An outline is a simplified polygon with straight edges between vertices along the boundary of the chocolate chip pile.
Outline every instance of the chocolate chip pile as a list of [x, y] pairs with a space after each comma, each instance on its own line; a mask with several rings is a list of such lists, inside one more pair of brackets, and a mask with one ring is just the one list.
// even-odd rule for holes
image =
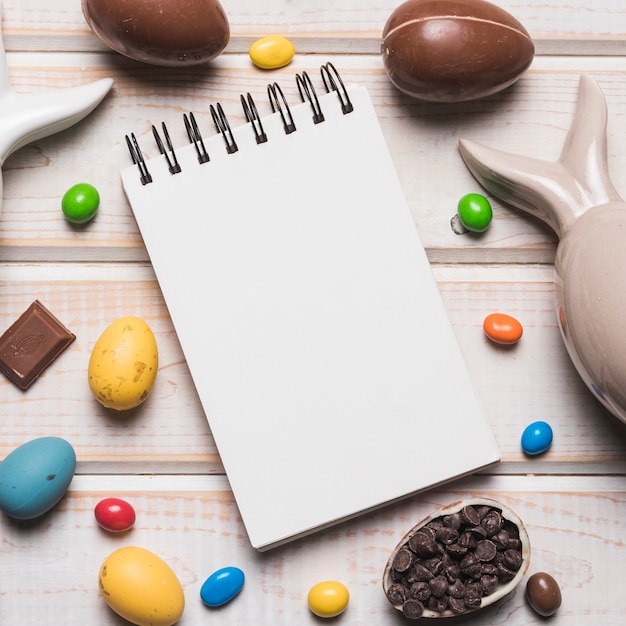
[[458, 512], [434, 519], [414, 533], [399, 550], [392, 563], [391, 578], [393, 582], [387, 590], [387, 598], [395, 606], [401, 605], [403, 614], [409, 619], [421, 618], [425, 609], [440, 613], [449, 610], [458, 615], [480, 607], [482, 598], [493, 593], [498, 586], [512, 580], [522, 565], [522, 546], [517, 525], [503, 517], [500, 509], [489, 506], [474, 506], [468, 505]]

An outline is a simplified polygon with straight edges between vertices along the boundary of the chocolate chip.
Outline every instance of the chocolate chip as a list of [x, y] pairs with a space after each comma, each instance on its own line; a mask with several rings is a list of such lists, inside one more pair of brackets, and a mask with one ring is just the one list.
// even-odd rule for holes
[[478, 557], [473, 553], [469, 553], [460, 561], [460, 572], [465, 578], [478, 579], [482, 573], [482, 565]]
[[468, 551], [468, 547], [464, 546], [457, 542], [457, 543], [446, 546], [446, 550], [447, 554], [454, 558], [458, 560], [462, 558]]
[[503, 565], [509, 569], [515, 571], [519, 570], [522, 564], [522, 557], [521, 553], [517, 550], [513, 549], [508, 549], [504, 552], [503, 559]]
[[402, 607], [402, 611], [405, 616], [410, 619], [418, 619], [422, 616], [424, 611], [424, 607], [422, 603], [417, 600], [413, 599], [409, 599], [403, 603]]
[[481, 605], [482, 592], [482, 586], [478, 583], [467, 583], [465, 590], [464, 599], [466, 607], [471, 608], [475, 608]]
[[447, 594], [452, 598], [463, 598], [465, 594], [465, 585], [458, 579], [451, 584], [447, 586]]
[[430, 610], [437, 612], [443, 612], [447, 608], [448, 604], [448, 598], [445, 594], [439, 597], [431, 596], [428, 601], [427, 605]]
[[409, 540], [409, 548], [419, 556], [422, 557], [427, 558], [435, 556], [440, 551], [434, 537], [434, 533], [430, 534], [426, 532], [426, 529], [423, 529], [414, 534]]
[[387, 597], [392, 604], [397, 605], [404, 603], [407, 597], [407, 590], [405, 586], [399, 583], [394, 583], [388, 588], [387, 593]]
[[406, 572], [411, 566], [413, 562], [413, 553], [407, 548], [403, 548], [399, 550], [393, 562], [393, 568], [398, 572]]
[[432, 579], [435, 575], [426, 567], [422, 563], [418, 563], [413, 567], [412, 574], [413, 572], [413, 577], [415, 581], [428, 581]]
[[480, 579], [481, 588], [482, 588], [483, 595], [489, 595], [494, 592], [497, 586], [498, 582], [498, 577], [495, 575], [483, 575]]
[[451, 583], [455, 582], [458, 578], [460, 573], [460, 568], [458, 564], [452, 564], [444, 568], [443, 572], [449, 582]]
[[503, 519], [501, 513], [495, 510], [491, 510], [482, 518], [481, 522], [481, 526], [486, 532], [486, 537], [491, 537], [498, 533], [502, 528], [503, 523]]
[[480, 516], [477, 510], [472, 506], [470, 505], [463, 508], [460, 512], [461, 518], [464, 523], [470, 526], [477, 526], [480, 522]]
[[443, 517], [442, 522], [444, 526], [452, 528], [458, 530], [461, 526], [463, 522], [459, 513], [455, 513]]
[[440, 575], [432, 579], [429, 584], [431, 590], [431, 594], [436, 597], [441, 597], [446, 593], [448, 586], [448, 582], [445, 576]]
[[459, 536], [458, 530], [448, 527], [443, 527], [437, 531], [435, 537], [436, 541], [446, 545], [453, 543], [458, 540]]
[[410, 588], [410, 597], [411, 597], [423, 603], [428, 600], [431, 595], [431, 590], [430, 585], [426, 582], [417, 582], [412, 584]]
[[493, 575], [497, 575], [498, 570], [497, 565], [496, 565], [492, 563], [483, 563], [482, 566], [482, 573], [484, 574]]
[[498, 532], [491, 537], [492, 540], [496, 545], [499, 550], [503, 550], [508, 548], [510, 539], [508, 532], [502, 527]]
[[499, 580], [502, 582], [507, 582], [511, 580], [515, 577], [515, 572], [510, 570], [501, 564], [498, 564], [498, 571], [497, 575]]
[[492, 560], [496, 556], [497, 550], [496, 545], [491, 541], [486, 539], [479, 542], [476, 547], [475, 554], [480, 561], [487, 562]]
[[449, 597], [449, 606], [452, 611], [456, 614], [460, 614], [465, 613], [467, 609], [465, 605], [465, 602], [463, 598]]

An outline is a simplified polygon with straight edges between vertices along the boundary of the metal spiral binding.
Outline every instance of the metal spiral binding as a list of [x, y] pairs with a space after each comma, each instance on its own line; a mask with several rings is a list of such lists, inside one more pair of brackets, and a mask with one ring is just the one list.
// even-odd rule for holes
[[302, 102], [308, 99], [313, 111], [313, 122], [316, 124], [323, 122], [325, 118], [320, 106], [316, 92], [311, 80], [307, 72], [303, 70], [302, 75], [296, 73], [296, 81]]
[[250, 93], [249, 92], [245, 98], [243, 94], [240, 96], [241, 102], [247, 121], [251, 123], [255, 135], [257, 145], [258, 144], [267, 142], [267, 136], [264, 131], [258, 111], [254, 101]]
[[208, 162], [210, 159], [204, 144], [203, 138], [193, 113], [191, 113], [183, 115], [185, 125], [190, 142], [194, 143], [199, 163], [202, 164]]
[[[152, 127], [152, 131], [160, 152], [165, 157], [168, 164], [168, 168], [171, 174], [176, 174], [181, 172], [181, 168], [179, 164], [166, 126], [164, 122], [162, 122], [162, 130], [164, 134], [167, 146], [167, 151], [158, 131], [154, 125]], [[169, 149], [170, 154], [167, 153]]]
[[[321, 66], [320, 70], [323, 83], [328, 93], [337, 92], [343, 114], [348, 114], [354, 110], [350, 97], [341, 77], [333, 64], [329, 62]], [[278, 112], [281, 117], [285, 134], [296, 132], [296, 126], [287, 100], [279, 84], [275, 82], [267, 85], [267, 91], [273, 113]], [[308, 100], [313, 113], [313, 122], [317, 124], [326, 121], [315, 89], [308, 73], [304, 71], [300, 74], [296, 74], [296, 82], [302, 103]], [[226, 115], [221, 104], [210, 105], [210, 112], [217, 130], [224, 140], [228, 154], [233, 154], [239, 150]], [[269, 141], [255, 103], [250, 93], [240, 95], [241, 103], [247, 120], [251, 125], [258, 145]], [[162, 131], [165, 142], [156, 127], [152, 125], [152, 131], [160, 153], [165, 157], [170, 174], [182, 172], [166, 126], [162, 122]], [[193, 113], [183, 115], [184, 123], [190, 142], [194, 144], [199, 164], [210, 161], [209, 155], [204, 143], [203, 137]], [[133, 162], [138, 167], [141, 184], [145, 185], [153, 182], [135, 135], [124, 136]]]
[[354, 109], [344, 84], [339, 73], [331, 62], [328, 62], [321, 66], [320, 70], [323, 82], [327, 92], [336, 91], [340, 101], [343, 114], [351, 113]]
[[235, 141], [230, 125], [221, 105], [219, 103], [215, 106], [210, 104], [210, 111], [217, 130], [224, 138], [226, 149], [228, 154], [232, 154], [238, 151], [238, 147]]
[[142, 185], [151, 184], [153, 180], [148, 170], [141, 150], [133, 132], [131, 136], [125, 135], [125, 139], [134, 164], [138, 166]]
[[[278, 111], [280, 114], [282, 119], [285, 132], [287, 134], [294, 132], [296, 128], [289, 106], [283, 92], [278, 83], [268, 84], [267, 90], [272, 110], [274, 112]], [[283, 104], [282, 107], [278, 96], [280, 95]]]

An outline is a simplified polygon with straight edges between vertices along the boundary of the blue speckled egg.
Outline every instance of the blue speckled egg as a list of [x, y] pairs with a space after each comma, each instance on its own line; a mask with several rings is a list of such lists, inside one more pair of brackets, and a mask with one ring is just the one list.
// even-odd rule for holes
[[245, 577], [243, 571], [235, 567], [224, 567], [214, 572], [203, 584], [200, 593], [202, 601], [208, 606], [215, 607], [225, 604], [233, 599], [241, 590], [244, 584]]
[[21, 520], [33, 519], [42, 515], [52, 508], [64, 495], [73, 477], [76, 465], [76, 456], [73, 448], [66, 440], [56, 437], [41, 437], [25, 443], [14, 450], [0, 463], [0, 509], [11, 517]]
[[529, 455], [535, 455], [540, 454], [548, 450], [552, 443], [553, 437], [553, 432], [551, 426], [546, 422], [538, 421], [532, 423], [525, 428], [522, 435], [521, 443], [523, 451]]

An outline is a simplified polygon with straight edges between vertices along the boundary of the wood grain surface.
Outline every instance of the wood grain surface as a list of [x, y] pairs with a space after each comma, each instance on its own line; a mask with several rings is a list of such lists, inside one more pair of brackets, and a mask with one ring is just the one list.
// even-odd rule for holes
[[[412, 526], [439, 507], [469, 496], [488, 496], [509, 505], [524, 520], [532, 543], [530, 573], [547, 570], [559, 581], [563, 604], [550, 625], [616, 625], [626, 623], [626, 599], [621, 590], [626, 552], [626, 426], [604, 410], [583, 385], [562, 344], [554, 312], [553, 261], [557, 240], [547, 227], [492, 198], [494, 221], [483, 235], [455, 235], [450, 225], [460, 195], [480, 190], [458, 155], [457, 141], [463, 137], [548, 160], [557, 158], [573, 115], [580, 74], [591, 73], [603, 90], [608, 104], [608, 160], [616, 190], [626, 197], [626, 5], [618, 0], [498, 1], [525, 25], [535, 42], [537, 54], [525, 77], [507, 91], [474, 103], [441, 105], [418, 102], [398, 92], [387, 79], [380, 55], [380, 33], [397, 2], [344, 0], [334, 6], [318, 0], [223, 1], [232, 29], [227, 51], [207, 66], [171, 69], [138, 64], [109, 50], [89, 31], [78, 0], [5, 0], [2, 26], [11, 82], [17, 92], [46, 91], [112, 76], [115, 87], [93, 114], [72, 128], [25, 146], [6, 160], [0, 226], [0, 330], [7, 328], [34, 299], [40, 299], [78, 338], [26, 393], [0, 377], [0, 459], [26, 440], [45, 435], [63, 436], [73, 444], [78, 457], [77, 472], [66, 496], [49, 514], [27, 523], [0, 516], [0, 624], [125, 625], [99, 598], [97, 579], [100, 564], [117, 546], [140, 545], [163, 557], [177, 573], [185, 590], [186, 609], [180, 624], [294, 625], [322, 623], [306, 607], [308, 588], [323, 579], [341, 579], [351, 591], [350, 605], [336, 623], [388, 625], [409, 623], [385, 600], [380, 581], [390, 551]], [[193, 110], [204, 133], [214, 133], [208, 104], [221, 102], [233, 125], [245, 123], [238, 96], [251, 91], [262, 115], [271, 111], [264, 95], [269, 82], [279, 81], [289, 101], [299, 102], [294, 73], [306, 70], [320, 89], [319, 65], [332, 60], [345, 81], [367, 85], [449, 315], [504, 458], [490, 470], [393, 505], [261, 555], [250, 547], [214, 442], [145, 249], [119, 181], [119, 169], [131, 163], [123, 136], [134, 131], [149, 157], [157, 153], [149, 125], [166, 121], [175, 144], [187, 143], [182, 114]], [[121, 315], [137, 315], [149, 322], [157, 337], [160, 360], [156, 386], [146, 404], [123, 415], [113, 415], [95, 402], [87, 387], [87, 365], [93, 345], [104, 328]], [[481, 613], [455, 619], [455, 623], [521, 626], [545, 622], [525, 603], [523, 582], [515, 593]], [[234, 602], [216, 611], [205, 607], [198, 597], [201, 584], [213, 571], [230, 564], [246, 572], [245, 588]], [[68, 187], [84, 180], [99, 189], [102, 203], [95, 221], [77, 229], [63, 219], [59, 200]], [[271, 33], [292, 38], [298, 52], [289, 67], [269, 72], [253, 67], [246, 52], [253, 41]], [[107, 496], [126, 497], [137, 510], [137, 524], [129, 533], [113, 536], [99, 529], [92, 514], [96, 502]], [[489, 342], [481, 331], [484, 316], [496, 310], [512, 314], [525, 326], [519, 344], [505, 348]], [[555, 442], [545, 455], [528, 458], [519, 447], [524, 426], [539, 419], [551, 423]]]

